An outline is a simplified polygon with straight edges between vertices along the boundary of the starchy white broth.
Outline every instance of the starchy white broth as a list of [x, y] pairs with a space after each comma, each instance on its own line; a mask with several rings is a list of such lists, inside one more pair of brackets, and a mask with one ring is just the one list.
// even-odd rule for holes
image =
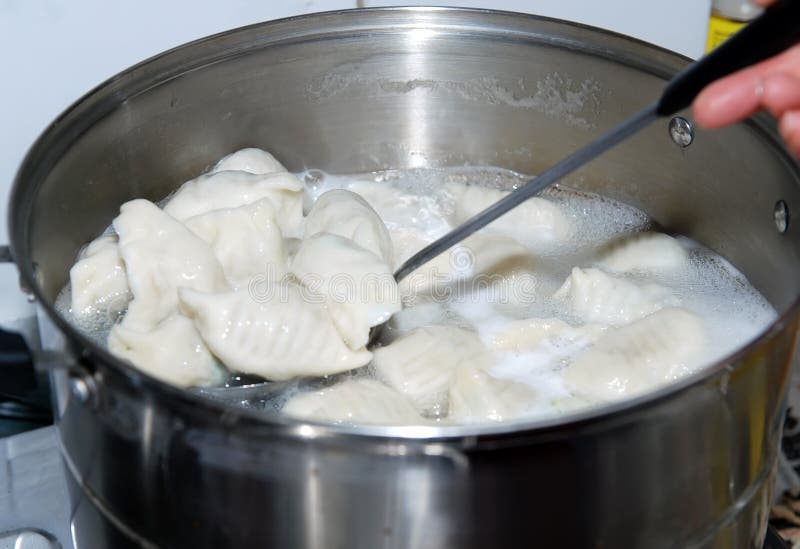
[[[644, 212], [605, 197], [558, 188], [546, 191], [394, 286], [390, 273], [421, 248], [527, 179], [498, 168], [419, 169], [333, 177], [315, 169], [292, 176], [269, 154], [251, 148], [226, 157], [210, 174], [196, 179], [163, 202], [164, 215], [134, 201], [123, 210], [118, 245], [113, 233], [84, 251], [56, 305], [83, 332], [148, 373], [176, 385], [213, 384], [222, 372], [255, 374], [275, 381], [322, 375], [242, 400], [234, 389], [230, 401], [268, 409], [285, 406], [290, 415], [325, 421], [390, 424], [495, 422], [521, 418], [544, 418], [641, 394], [689, 374], [726, 355], [758, 336], [776, 316], [774, 309], [730, 263], [686, 237], [662, 235]], [[368, 330], [392, 315], [380, 348], [371, 353], [364, 347]], [[148, 224], [158, 223], [161, 214], [169, 231], [135, 229], [137, 210]], [[316, 211], [313, 205], [325, 192], [342, 189], [358, 194], [366, 203], [345, 193], [331, 194]], [[344, 289], [336, 284], [339, 273], [357, 281]], [[132, 297], [137, 318], [128, 318], [125, 307]], [[224, 198], [221, 210], [207, 195]]]

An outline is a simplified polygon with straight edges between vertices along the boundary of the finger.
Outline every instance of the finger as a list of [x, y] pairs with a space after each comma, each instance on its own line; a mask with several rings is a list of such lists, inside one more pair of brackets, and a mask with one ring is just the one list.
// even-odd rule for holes
[[785, 112], [779, 123], [779, 131], [785, 143], [788, 150], [797, 157], [800, 158], [800, 109]]
[[692, 107], [695, 120], [702, 126], [708, 128], [715, 128], [727, 125], [744, 119], [757, 112], [760, 108], [763, 91], [763, 82], [759, 71], [748, 69], [717, 81], [706, 87], [696, 98]]
[[764, 80], [773, 73], [784, 73], [800, 77], [800, 44], [774, 57], [721, 79], [707, 86], [698, 96], [693, 105], [693, 113], [697, 122], [704, 127], [715, 128], [745, 119], [759, 110], [762, 94], [764, 90]]
[[763, 7], [767, 7], [775, 2], [777, 0], [755, 0], [755, 2]]
[[783, 73], [771, 74], [764, 79], [761, 103], [771, 114], [777, 118], [781, 118], [785, 112], [800, 109], [800, 78], [791, 74]]

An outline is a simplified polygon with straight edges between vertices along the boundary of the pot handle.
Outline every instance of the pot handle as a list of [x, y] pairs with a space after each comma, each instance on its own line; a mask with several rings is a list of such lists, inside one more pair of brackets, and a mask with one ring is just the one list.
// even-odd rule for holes
[[[0, 328], [0, 394], [13, 398], [23, 398], [37, 388], [37, 372], [65, 368], [69, 368], [75, 364], [75, 360], [63, 353], [41, 350], [35, 351], [30, 348], [22, 334]], [[0, 244], [0, 263], [15, 263], [9, 246]]]

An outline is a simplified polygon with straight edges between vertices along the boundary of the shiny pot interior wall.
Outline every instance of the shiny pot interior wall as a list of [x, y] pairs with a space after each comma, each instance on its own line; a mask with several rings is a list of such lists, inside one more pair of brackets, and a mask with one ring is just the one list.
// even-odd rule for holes
[[[62, 117], [19, 175], [12, 226], [15, 254], [35, 261], [43, 294], [51, 301], [66, 281], [68, 270], [80, 246], [98, 234], [116, 215], [120, 204], [136, 196], [158, 201], [226, 153], [250, 145], [270, 150], [292, 170], [313, 167], [340, 173], [404, 167], [491, 164], [534, 175], [656, 98], [666, 78], [684, 63], [674, 55], [616, 36], [531, 17], [431, 10], [368, 12], [341, 20], [334, 15], [319, 17], [311, 27], [302, 18], [264, 27], [249, 27], [196, 45], [189, 51], [175, 50], [127, 72]], [[683, 149], [671, 141], [664, 119], [568, 179], [568, 185], [607, 194], [643, 208], [667, 229], [693, 235], [731, 260], [779, 308], [785, 308], [798, 294], [800, 262], [800, 226], [790, 222], [787, 234], [777, 232], [773, 218], [775, 202], [784, 199], [791, 212], [800, 206], [800, 188], [789, 161], [759, 125], [751, 123], [716, 132], [697, 131], [693, 145]]]

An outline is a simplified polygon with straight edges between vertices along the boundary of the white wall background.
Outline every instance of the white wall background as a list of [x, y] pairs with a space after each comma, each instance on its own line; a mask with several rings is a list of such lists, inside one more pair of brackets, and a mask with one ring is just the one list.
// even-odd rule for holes
[[[466, 0], [430, 2], [396, 2], [377, 0], [170, 0], [105, 1], [99, 0], [0, 0], [0, 62], [4, 75], [0, 95], [0, 243], [7, 243], [5, 219], [8, 188], [25, 151], [47, 124], [71, 103], [98, 83], [131, 65], [161, 51], [194, 39], [242, 25], [304, 13], [346, 8], [412, 4], [482, 7], [528, 12], [580, 22], [613, 30], [655, 43], [693, 57], [699, 56], [703, 49], [711, 0], [482, 0]], [[17, 290], [16, 272], [11, 265], [0, 265], [0, 322], [31, 315], [31, 309]]]

